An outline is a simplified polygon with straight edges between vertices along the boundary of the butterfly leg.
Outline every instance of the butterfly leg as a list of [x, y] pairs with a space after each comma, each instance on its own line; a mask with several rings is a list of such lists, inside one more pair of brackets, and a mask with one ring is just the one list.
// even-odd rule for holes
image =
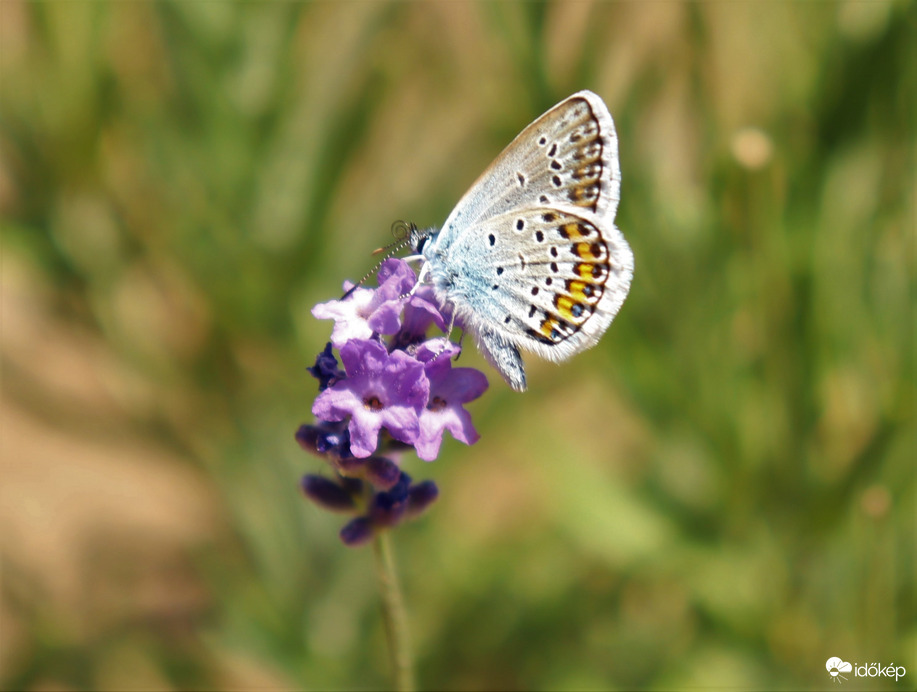
[[[460, 349], [462, 349], [466, 331], [462, 328], [461, 334], [458, 341], [458, 345]], [[455, 355], [454, 361], [458, 361], [462, 351], [461, 350]], [[454, 324], [454, 316], [452, 321]]]
[[[444, 338], [443, 344], [441, 349], [433, 356], [433, 360], [439, 357], [445, 351], [448, 344], [454, 327], [455, 321], [455, 315], [454, 311], [452, 311], [449, 322]], [[456, 360], [458, 356], [457, 354]]]
[[[421, 269], [417, 279], [411, 290], [399, 297], [403, 299], [407, 298], [415, 294], [419, 287], [424, 283], [429, 272], [429, 265], [425, 262], [421, 267]], [[402, 259], [406, 262], [422, 260], [424, 259], [422, 255], [413, 255]]]
[[[447, 340], [451, 339], [451, 335], [454, 329], [456, 321], [455, 311], [453, 309], [450, 314], [449, 324], [445, 336]], [[457, 361], [461, 355], [465, 334], [465, 330], [461, 329], [461, 334], [457, 343], [459, 350], [452, 360]]]

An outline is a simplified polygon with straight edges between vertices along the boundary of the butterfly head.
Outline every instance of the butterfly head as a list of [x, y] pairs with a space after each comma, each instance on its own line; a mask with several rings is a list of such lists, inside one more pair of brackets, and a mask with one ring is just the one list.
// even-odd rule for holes
[[435, 228], [419, 229], [412, 222], [409, 234], [408, 243], [414, 255], [423, 256], [430, 240], [434, 237], [437, 232]]

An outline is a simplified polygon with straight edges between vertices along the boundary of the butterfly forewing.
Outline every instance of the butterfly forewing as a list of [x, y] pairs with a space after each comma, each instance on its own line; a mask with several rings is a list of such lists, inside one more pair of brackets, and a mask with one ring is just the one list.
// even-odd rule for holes
[[475, 226], [477, 222], [516, 208], [539, 204], [543, 206], [572, 205], [600, 216], [613, 218], [619, 198], [620, 184], [617, 138], [611, 117], [601, 99], [591, 92], [585, 91], [577, 93], [555, 106], [522, 131], [506, 148], [472, 186], [453, 211], [440, 233], [445, 244], [455, 235]]

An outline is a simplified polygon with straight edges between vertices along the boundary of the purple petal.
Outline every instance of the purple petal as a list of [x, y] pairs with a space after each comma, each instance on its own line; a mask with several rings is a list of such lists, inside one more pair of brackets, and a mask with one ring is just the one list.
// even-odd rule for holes
[[388, 300], [405, 297], [411, 290], [416, 282], [417, 277], [413, 269], [404, 260], [397, 258], [389, 258], [383, 262], [377, 274], [380, 293]]
[[488, 384], [485, 375], [472, 368], [456, 368], [446, 371], [434, 360], [427, 365], [428, 371], [433, 370], [431, 374], [431, 392], [429, 403], [420, 414], [420, 430], [415, 445], [418, 457], [426, 461], [434, 460], [437, 456], [440, 448], [444, 431], [448, 430], [454, 438], [466, 444], [474, 444], [480, 437], [473, 425], [470, 415], [461, 405], [478, 397], [487, 389]]
[[351, 452], [356, 457], [361, 458], [370, 456], [376, 449], [378, 442], [378, 433], [382, 426], [382, 420], [380, 416], [368, 411], [362, 405], [354, 410], [348, 427], [351, 439]]
[[331, 319], [335, 321], [330, 340], [335, 347], [339, 348], [351, 339], [367, 339], [371, 337], [373, 332], [367, 321], [366, 315], [370, 315], [375, 292], [369, 289], [358, 288], [344, 300], [333, 300], [313, 306], [312, 315], [319, 319]]
[[458, 405], [438, 411], [425, 410], [420, 417], [420, 430], [415, 443], [415, 447], [418, 457], [425, 461], [432, 461], [436, 459], [441, 446], [444, 431], [448, 430], [455, 439], [469, 445], [473, 444], [479, 440], [480, 436], [473, 425], [470, 414]]
[[348, 341], [340, 350], [341, 360], [344, 366], [346, 374], [351, 377], [367, 373], [379, 372], [384, 368], [389, 358], [389, 354], [384, 346], [377, 341], [365, 339]]
[[435, 323], [440, 330], [446, 331], [447, 321], [439, 307], [431, 286], [422, 286], [411, 295], [406, 304], [404, 314], [404, 329], [413, 335], [420, 336], [424, 335], [431, 323]]
[[448, 369], [451, 364], [451, 359], [461, 353], [461, 347], [457, 344], [443, 337], [436, 337], [428, 340], [419, 346], [416, 352], [416, 358], [425, 364], [428, 374], [431, 372], [431, 367], [438, 369]]
[[370, 328], [375, 332], [379, 334], [389, 335], [397, 333], [401, 328], [401, 315], [403, 306], [400, 301], [392, 300], [383, 302], [379, 307], [375, 309], [367, 321]]
[[362, 408], [362, 401], [350, 388], [350, 379], [339, 382], [320, 393], [313, 403], [312, 412], [319, 419], [327, 421], [342, 421], [357, 408]]
[[394, 438], [409, 444], [413, 444], [417, 437], [419, 430], [418, 411], [414, 408], [400, 405], [386, 407], [382, 412], [381, 417], [382, 423]]
[[392, 386], [391, 390], [395, 396], [394, 400], [390, 402], [412, 407], [419, 412], [427, 402], [430, 389], [430, 382], [425, 373], [423, 364], [403, 351], [395, 351], [391, 356], [386, 368], [385, 374], [388, 381]]
[[489, 385], [486, 376], [475, 368], [452, 368], [450, 372], [443, 377], [434, 379], [432, 388], [434, 396], [438, 396], [451, 403], [466, 403], [480, 397], [487, 389]]
[[443, 433], [444, 428], [431, 421], [424, 416], [421, 416], [421, 425], [420, 432], [415, 442], [415, 448], [418, 457], [425, 461], [432, 461], [436, 459], [441, 446]]
[[480, 436], [473, 424], [470, 413], [460, 406], [453, 406], [441, 412], [442, 418], [442, 424], [452, 435], [456, 439], [468, 445], [473, 444], [479, 440]]

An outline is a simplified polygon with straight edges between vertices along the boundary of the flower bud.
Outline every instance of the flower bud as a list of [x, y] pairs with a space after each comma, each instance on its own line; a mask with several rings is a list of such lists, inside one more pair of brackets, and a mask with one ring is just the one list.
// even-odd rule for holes
[[347, 458], [336, 459], [334, 464], [340, 474], [348, 478], [363, 478], [366, 473], [366, 469], [368, 458], [345, 457]]
[[370, 506], [370, 516], [375, 524], [381, 526], [393, 526], [401, 520], [407, 507], [408, 489], [410, 485], [410, 476], [404, 472], [400, 472], [399, 478], [390, 490], [376, 493], [373, 497]]
[[373, 523], [379, 526], [390, 527], [399, 523], [403, 517], [407, 506], [404, 499], [397, 499], [393, 497], [388, 493], [377, 493], [374, 497], [370, 507], [369, 513]]
[[339, 535], [344, 544], [351, 547], [355, 547], [364, 544], [372, 539], [374, 533], [373, 529], [373, 525], [369, 518], [365, 517], [360, 517], [351, 521], [342, 528]]
[[329, 341], [322, 352], [317, 355], [315, 363], [312, 367], [307, 368], [308, 372], [314, 377], [319, 380], [319, 392], [323, 391], [336, 382], [345, 378], [345, 373], [338, 368], [338, 362], [332, 351], [332, 345]]
[[317, 445], [320, 429], [315, 426], [304, 424], [296, 430], [295, 438], [302, 449], [313, 454], [320, 454]]
[[352, 495], [338, 484], [324, 477], [316, 475], [305, 475], [301, 482], [301, 488], [306, 497], [325, 509], [336, 511], [349, 511], [355, 509], [355, 503]]
[[388, 458], [382, 457], [371, 457], [367, 459], [365, 479], [378, 489], [386, 491], [392, 489], [400, 479], [401, 471], [397, 464]]
[[408, 491], [406, 514], [408, 518], [413, 518], [424, 512], [438, 497], [438, 488], [434, 482], [427, 480], [411, 486]]
[[338, 423], [322, 422], [318, 425], [301, 425], [297, 431], [295, 437], [297, 441], [304, 450], [321, 457], [331, 456], [335, 458], [350, 457], [350, 442], [349, 433], [345, 427]]

